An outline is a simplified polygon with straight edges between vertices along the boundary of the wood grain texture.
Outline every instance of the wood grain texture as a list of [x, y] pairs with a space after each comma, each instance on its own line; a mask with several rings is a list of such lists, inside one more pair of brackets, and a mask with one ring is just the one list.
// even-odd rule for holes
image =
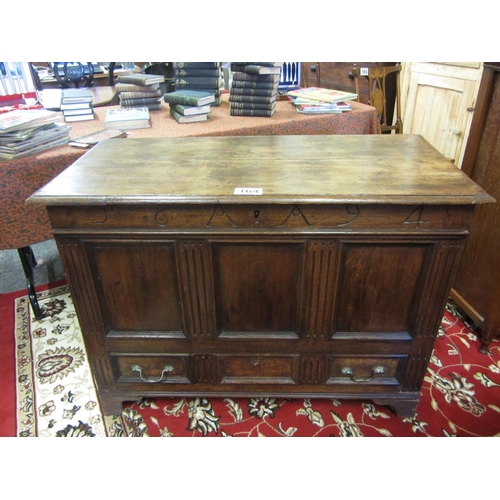
[[488, 200], [488, 195], [441, 155], [419, 135], [375, 136], [293, 136], [133, 139], [125, 141], [103, 141], [30, 198], [29, 203], [77, 205], [81, 203], [96, 204], [159, 203], [207, 203], [248, 203], [248, 197], [232, 194], [237, 187], [256, 187], [264, 189], [259, 203], [352, 203], [449, 204], [480, 203]]

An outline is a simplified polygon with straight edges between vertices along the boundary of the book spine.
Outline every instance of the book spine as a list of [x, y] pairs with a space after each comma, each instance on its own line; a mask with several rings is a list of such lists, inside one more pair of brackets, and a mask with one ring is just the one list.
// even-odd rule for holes
[[197, 107], [181, 105], [182, 104], [170, 104], [170, 109], [175, 111], [180, 114], [185, 116], [188, 115], [202, 114], [203, 113], [209, 112], [211, 106], [207, 105], [206, 109], [205, 107], [206, 106], [202, 107], [203, 111], [200, 111]]
[[221, 67], [221, 62], [173, 62], [173, 68], [176, 69], [216, 69]]
[[127, 99], [148, 98], [152, 98], [161, 96], [163, 93], [160, 89], [149, 92], [150, 91], [133, 91], [119, 92], [119, 97], [122, 99]]
[[230, 102], [230, 108], [235, 109], [269, 109], [274, 108], [276, 104], [275, 102], [271, 103], [239, 102]]
[[158, 102], [158, 97], [154, 97], [150, 98], [146, 98], [128, 99], [124, 99], [120, 98], [120, 101], [123, 106], [139, 106], [149, 104], [154, 104]]
[[144, 85], [139, 85], [124, 83], [115, 83], [115, 90], [118, 92], [128, 92], [155, 91], [161, 88], [158, 83], [146, 86]]
[[125, 83], [138, 85], [143, 86], [147, 86], [152, 85], [151, 81], [147, 77], [143, 78], [138, 74], [136, 73], [137, 74], [127, 75], [120, 75], [118, 78], [118, 83]]
[[260, 96], [272, 96], [277, 94], [277, 86], [269, 89], [240, 88], [236, 87], [237, 88], [231, 88], [230, 91], [233, 95], [239, 95]]
[[232, 82], [231, 89], [273, 89], [277, 90], [279, 83], [278, 81], [274, 82], [256, 81], [248, 81], [234, 80], [233, 78]]
[[275, 112], [275, 108], [270, 110], [254, 109], [238, 109], [230, 108], [230, 116], [247, 116], [268, 117], [272, 117]]
[[179, 95], [165, 94], [163, 98], [166, 103], [171, 104], [179, 104], [189, 106], [199, 106], [198, 98], [193, 96], [185, 96]]
[[122, 103], [121, 107], [124, 108], [147, 107], [150, 110], [158, 110], [162, 109], [161, 104], [162, 103], [156, 102], [154, 103], [145, 104], [135, 105], [127, 105]]
[[231, 64], [242, 65], [254, 65], [268, 67], [281, 67], [283, 63], [273, 62], [234, 62]]
[[279, 82], [279, 74], [254, 75], [242, 72], [233, 72], [233, 81], [241, 81], [264, 82], [275, 82], [273, 83]]
[[178, 122], [176, 123], [181, 123], [182, 117], [182, 115], [177, 112], [173, 109], [171, 107], [170, 111], [170, 115]]
[[250, 103], [254, 102], [255, 103], [270, 104], [276, 101], [276, 95], [272, 96], [256, 96], [238, 95], [234, 95], [230, 94], [229, 98], [229, 102], [245, 102]]
[[208, 77], [219, 78], [221, 73], [220, 69], [198, 69], [200, 68], [181, 69], [180, 68], [175, 70], [175, 77]]
[[233, 63], [231, 66], [231, 71], [236, 72], [241, 72], [252, 75], [275, 74], [279, 74], [282, 68], [278, 67], [265, 66], [248, 64], [242, 65]]
[[183, 77], [175, 78], [174, 81], [176, 87], [182, 87], [186, 85], [192, 84], [201, 85], [207, 85], [213, 87], [219, 87], [222, 83], [222, 78], [218, 77], [195, 77]]

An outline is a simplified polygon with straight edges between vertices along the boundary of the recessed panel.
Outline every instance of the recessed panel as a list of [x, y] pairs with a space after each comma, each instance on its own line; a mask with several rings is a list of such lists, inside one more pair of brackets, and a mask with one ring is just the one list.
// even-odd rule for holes
[[278, 333], [295, 332], [297, 327], [298, 295], [302, 244], [273, 244], [221, 243], [213, 245], [213, 254], [215, 267], [216, 295], [219, 329], [221, 333], [270, 332]]
[[96, 267], [96, 281], [101, 285], [103, 307], [109, 330], [128, 331], [150, 331], [165, 332], [182, 330], [180, 303], [177, 287], [177, 275], [174, 256], [174, 247], [170, 244], [112, 244], [92, 245], [92, 251]]
[[336, 332], [409, 332], [411, 312], [421, 279], [425, 253], [429, 245], [397, 244], [350, 244], [343, 244], [342, 273], [338, 286], [336, 315]]

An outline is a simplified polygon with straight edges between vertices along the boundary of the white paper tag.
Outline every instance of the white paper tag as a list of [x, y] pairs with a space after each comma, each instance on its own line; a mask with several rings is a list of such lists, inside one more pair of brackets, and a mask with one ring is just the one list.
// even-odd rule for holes
[[235, 188], [234, 193], [232, 194], [239, 195], [262, 195], [263, 193], [263, 188]]

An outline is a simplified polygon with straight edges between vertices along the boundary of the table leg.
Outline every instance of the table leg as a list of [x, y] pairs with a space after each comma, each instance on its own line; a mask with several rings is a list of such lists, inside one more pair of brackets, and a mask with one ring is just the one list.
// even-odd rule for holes
[[39, 305], [36, 293], [33, 270], [36, 265], [36, 260], [32, 249], [29, 245], [18, 249], [18, 251], [25, 275], [27, 279], [27, 283], [28, 295], [36, 320], [40, 320], [43, 316], [41, 309]]

